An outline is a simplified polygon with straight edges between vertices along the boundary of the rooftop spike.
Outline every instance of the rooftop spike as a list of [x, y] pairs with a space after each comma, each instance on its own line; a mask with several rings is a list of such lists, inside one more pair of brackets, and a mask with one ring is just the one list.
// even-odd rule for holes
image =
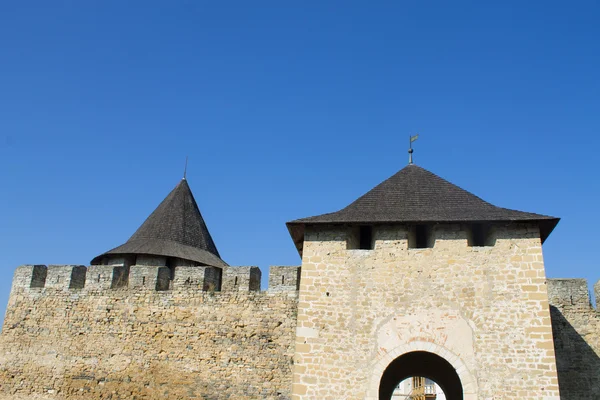
[[409, 137], [409, 151], [408, 149], [409, 157], [409, 165], [411, 165], [413, 164], [413, 160], [412, 155], [413, 154], [412, 143], [413, 142], [417, 140], [419, 135], [417, 134], [418, 135], [410, 136]]
[[186, 180], [187, 167], [188, 161], [188, 156], [186, 156], [184, 171], [183, 176], [183, 180]]

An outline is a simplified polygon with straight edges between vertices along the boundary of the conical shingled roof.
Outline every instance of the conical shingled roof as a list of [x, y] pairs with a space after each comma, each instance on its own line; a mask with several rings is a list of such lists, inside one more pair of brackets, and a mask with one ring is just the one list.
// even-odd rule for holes
[[395, 223], [472, 222], [515, 221], [532, 221], [539, 222], [542, 242], [546, 239], [558, 222], [559, 218], [503, 208], [495, 206], [428, 171], [414, 164], [410, 164], [341, 210], [336, 212], [295, 220], [287, 223], [291, 235], [300, 251], [305, 224], [331, 224], [356, 223], [360, 224]]
[[182, 179], [180, 183], [176, 186], [130, 238], [126, 243], [98, 256], [92, 260], [92, 264], [98, 263], [106, 255], [120, 255], [141, 254], [174, 257], [193, 261], [205, 265], [221, 267], [228, 265], [221, 259], [213, 240], [208, 230], [186, 179]]

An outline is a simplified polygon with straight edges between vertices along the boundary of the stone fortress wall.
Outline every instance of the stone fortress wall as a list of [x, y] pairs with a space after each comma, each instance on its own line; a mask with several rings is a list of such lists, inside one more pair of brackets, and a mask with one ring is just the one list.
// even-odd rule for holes
[[587, 281], [583, 279], [548, 279], [548, 294], [550, 306], [560, 392], [561, 400], [600, 399], [600, 280], [595, 284], [594, 288], [596, 303], [596, 310], [592, 306]]
[[[323, 325], [331, 319], [324, 314], [315, 328], [308, 328], [311, 316], [304, 310], [297, 326], [300, 267], [270, 267], [268, 291], [260, 291], [260, 270], [256, 267], [227, 267], [222, 272], [221, 291], [216, 290], [220, 272], [211, 267], [175, 267], [173, 272], [163, 266], [135, 265], [130, 267], [108, 266], [23, 266], [16, 269], [0, 343], [0, 399], [224, 399], [287, 399], [291, 398], [294, 351], [298, 352], [298, 370], [302, 369], [310, 354], [305, 345], [343, 347], [343, 342], [338, 339], [321, 344], [333, 327]], [[351, 332], [368, 314], [367, 293], [358, 289], [364, 284], [372, 295], [396, 302], [405, 322], [417, 315], [409, 311], [428, 299], [416, 300], [416, 288], [424, 288], [431, 272], [426, 262], [433, 249], [412, 250], [416, 269], [400, 276], [383, 274], [389, 264], [384, 257], [398, 256], [399, 231], [385, 229], [376, 234], [375, 259], [370, 262], [367, 251], [346, 249], [343, 231], [328, 238], [309, 234], [305, 256], [305, 301], [300, 307], [312, 307], [320, 313], [334, 312], [339, 322], [344, 312], [343, 304], [333, 309], [320, 307], [321, 300], [332, 301], [341, 297], [340, 288], [323, 280], [365, 280], [349, 293], [348, 300], [361, 316], [348, 322]], [[544, 286], [536, 266], [516, 273], [524, 278], [531, 273], [538, 286], [533, 292], [545, 298], [543, 287], [547, 287], [561, 399], [595, 399], [600, 391], [600, 313], [592, 308], [586, 282], [582, 279], [548, 279]], [[501, 239], [495, 248], [473, 249], [484, 268], [480, 275], [447, 278], [460, 307], [468, 307], [469, 302], [483, 301], [476, 309], [510, 313], [510, 296], [521, 296], [517, 292], [496, 292], [504, 286], [502, 276], [491, 286], [496, 263], [488, 265], [483, 261], [490, 252], [502, 251], [514, 257], [533, 257], [529, 262], [538, 263], [538, 246], [528, 247], [523, 255], [516, 254], [513, 239], [505, 242]], [[436, 245], [441, 258], [431, 266], [439, 265], [446, 252], [455, 254], [446, 262], [459, 265], [462, 256], [453, 249], [456, 240], [463, 240], [460, 230], [440, 231], [441, 239]], [[344, 252], [350, 269], [314, 269], [332, 256], [340, 261]], [[350, 356], [347, 349], [334, 360], [324, 360], [319, 368], [340, 367], [344, 358]], [[447, 329], [444, 319], [453, 315], [450, 309], [442, 312], [440, 320], [426, 322]], [[528, 333], [539, 343], [548, 342], [548, 331]], [[297, 375], [296, 389], [316, 378], [306, 375]], [[319, 340], [309, 339], [312, 329], [319, 329]], [[384, 294], [379, 288], [391, 286], [400, 289]], [[411, 273], [424, 277], [409, 284]], [[503, 293], [496, 307], [489, 301]], [[354, 334], [353, 340], [362, 346], [360, 334]], [[431, 337], [427, 345], [434, 349], [436, 337]], [[596, 286], [596, 299], [600, 299], [600, 281]], [[473, 383], [479, 386], [492, 384], [485, 380]], [[428, 284], [434, 289], [438, 285], [434, 279]], [[514, 361], [515, 354], [505, 354]]]
[[284, 399], [290, 397], [297, 307], [298, 267], [270, 267], [270, 290], [260, 291], [260, 270], [256, 267], [228, 267], [223, 270], [221, 290], [214, 290], [221, 270], [211, 267], [167, 267], [146, 265], [122, 266], [29, 266], [17, 267], [0, 340], [0, 399], [72, 399], [181, 399], [186, 398], [209, 399]]
[[[576, 387], [581, 380], [589, 381], [598, 380], [600, 348], [597, 340], [600, 330], [596, 323], [599, 314], [590, 307], [587, 296], [585, 306], [569, 310], [561, 305], [572, 297], [573, 288], [559, 289], [563, 281], [550, 281], [550, 302], [538, 230], [534, 225], [518, 224], [496, 226], [493, 243], [480, 247], [469, 247], [467, 230], [457, 224], [440, 224], [435, 226], [431, 248], [409, 248], [410, 231], [398, 226], [379, 226], [373, 229], [373, 249], [361, 250], [353, 246], [353, 231], [335, 226], [307, 231], [305, 235], [294, 364], [294, 399], [326, 398], [379, 399], [378, 390], [385, 369], [399, 356], [416, 351], [434, 353], [449, 361], [458, 373], [464, 389], [464, 400], [485, 399], [559, 399], [559, 383], [566, 388]], [[552, 329], [556, 322], [551, 320], [550, 305], [555, 309], [561, 309], [582, 334], [567, 333], [577, 336], [577, 346], [558, 334], [556, 344], [560, 371], [556, 369]], [[597, 399], [600, 392], [588, 385], [589, 392], [579, 388], [560, 398]], [[563, 354], [563, 343], [568, 343], [573, 354]], [[586, 345], [587, 353], [580, 355]], [[583, 365], [576, 362], [585, 359]]]

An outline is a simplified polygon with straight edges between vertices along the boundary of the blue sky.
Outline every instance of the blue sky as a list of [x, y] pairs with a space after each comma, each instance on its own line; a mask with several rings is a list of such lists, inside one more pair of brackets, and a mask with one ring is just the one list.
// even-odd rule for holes
[[406, 165], [408, 135], [421, 134], [415, 145], [415, 162], [496, 205], [557, 216], [563, 218], [543, 248], [549, 277], [584, 277], [594, 283], [600, 276], [597, 254], [600, 186], [597, 179], [600, 118], [600, 7], [597, 2], [435, 2], [312, 2], [204, 2], [32, 1], [0, 3], [0, 289], [0, 313], [5, 309], [14, 268], [25, 263], [87, 264], [96, 255], [124, 242], [181, 179], [185, 157], [189, 155], [188, 180], [223, 258], [232, 265], [260, 265], [265, 276], [269, 265], [298, 265], [300, 261], [284, 223], [296, 218], [338, 210]]

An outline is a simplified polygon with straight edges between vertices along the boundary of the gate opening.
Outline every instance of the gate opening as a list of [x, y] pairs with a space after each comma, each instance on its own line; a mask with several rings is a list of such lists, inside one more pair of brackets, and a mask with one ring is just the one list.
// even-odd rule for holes
[[447, 400], [463, 400], [463, 388], [460, 379], [453, 366], [443, 358], [432, 353], [421, 351], [417, 351], [404, 354], [390, 363], [384, 372], [381, 379], [379, 389], [379, 400], [392, 400], [394, 392], [401, 382], [408, 378], [415, 377], [427, 378], [437, 383], [443, 392]]
[[391, 400], [446, 400], [445, 394], [436, 382], [427, 378], [414, 376], [403, 380], [394, 391]]

